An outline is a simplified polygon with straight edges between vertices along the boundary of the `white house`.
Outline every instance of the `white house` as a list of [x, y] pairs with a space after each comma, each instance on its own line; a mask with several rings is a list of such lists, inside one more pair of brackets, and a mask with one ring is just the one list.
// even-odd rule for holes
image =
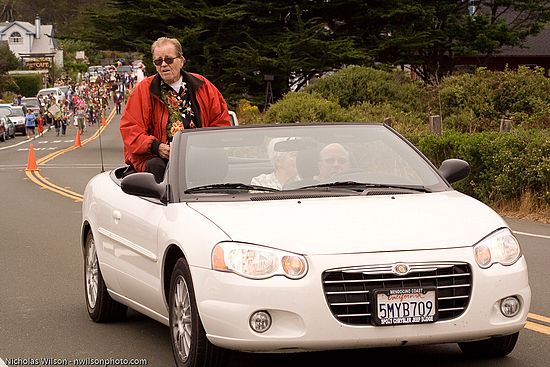
[[58, 67], [63, 67], [63, 51], [59, 49], [56, 41], [54, 37], [53, 25], [42, 25], [39, 16], [36, 16], [34, 25], [28, 22], [18, 21], [0, 23], [0, 41], [8, 41], [10, 50], [20, 59], [23, 60], [28, 69], [49, 69], [52, 61]]

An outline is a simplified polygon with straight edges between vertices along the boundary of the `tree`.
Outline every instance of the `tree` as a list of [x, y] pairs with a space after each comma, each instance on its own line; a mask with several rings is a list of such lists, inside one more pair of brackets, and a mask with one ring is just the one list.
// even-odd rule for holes
[[2, 97], [3, 92], [7, 91], [16, 92], [19, 88], [12, 78], [6, 73], [10, 70], [14, 70], [18, 68], [20, 64], [19, 61], [9, 48], [7, 42], [0, 42], [0, 100]]
[[[160, 36], [175, 37], [182, 42], [189, 70], [201, 73], [218, 85], [228, 100], [236, 101], [243, 97], [258, 103], [263, 100], [266, 86], [263, 75], [274, 75], [272, 85], [274, 97], [278, 98], [291, 89], [299, 89], [316, 75], [335, 69], [349, 63], [362, 64], [370, 60], [352, 37], [338, 37], [327, 25], [326, 19], [318, 16], [318, 8], [324, 1], [298, 1], [286, 0], [267, 2], [258, 0], [236, 1], [211, 1], [207, 2], [142, 0], [135, 1], [116, 0], [109, 2], [107, 7], [90, 12], [89, 23], [83, 24], [78, 34], [89, 40], [113, 49], [139, 51], [150, 56], [150, 44]], [[154, 24], [154, 27], [144, 27], [144, 24]], [[148, 68], [152, 65], [149, 58]]]
[[[188, 63], [187, 70], [198, 72], [209, 78], [218, 86], [229, 101], [245, 98], [260, 104], [264, 99], [266, 87], [263, 75], [273, 75], [273, 94], [276, 99], [290, 90], [298, 90], [314, 77], [350, 64], [371, 65], [375, 62], [393, 66], [409, 65], [425, 82], [433, 82], [453, 70], [456, 63], [462, 56], [481, 55], [489, 58], [502, 47], [520, 45], [528, 35], [537, 33], [550, 15], [550, 0], [341, 0], [283, 0], [277, 1], [243, 0], [180, 1], [174, 0], [109, 0], [105, 5], [82, 12], [70, 32], [65, 32], [65, 37], [73, 37], [92, 42], [104, 49], [141, 52], [146, 55], [147, 70], [154, 70], [150, 58], [150, 44], [160, 36], [175, 37], [182, 42]], [[473, 15], [468, 12], [475, 8]]]
[[78, 17], [82, 14], [83, 10], [92, 7], [102, 7], [106, 0], [34, 0], [30, 1], [26, 0], [0, 0], [0, 21], [25, 21], [33, 24], [36, 16], [40, 16], [42, 24], [53, 24], [56, 33], [64, 33], [73, 22], [77, 21]]
[[10, 70], [15, 70], [20, 66], [20, 62], [10, 49], [7, 42], [0, 42], [0, 74], [6, 74]]
[[527, 36], [539, 32], [550, 16], [550, 1], [528, 0], [491, 0], [477, 1], [457, 0], [453, 1], [435, 0], [418, 2], [414, 0], [398, 0], [391, 2], [381, 2], [376, 10], [382, 22], [382, 30], [375, 38], [365, 39], [365, 43], [371, 50], [371, 55], [379, 61], [398, 65], [409, 64], [416, 73], [426, 82], [432, 82], [453, 71], [456, 61], [464, 56], [483, 56], [487, 58], [496, 53], [502, 46], [519, 46]]

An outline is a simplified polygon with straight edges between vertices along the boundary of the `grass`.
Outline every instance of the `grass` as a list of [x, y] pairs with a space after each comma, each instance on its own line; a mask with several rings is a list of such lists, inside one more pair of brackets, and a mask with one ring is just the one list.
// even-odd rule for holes
[[525, 192], [519, 200], [502, 202], [493, 203], [489, 205], [502, 216], [504, 216], [519, 219], [526, 219], [544, 223], [550, 224], [550, 205], [539, 201], [532, 192]]

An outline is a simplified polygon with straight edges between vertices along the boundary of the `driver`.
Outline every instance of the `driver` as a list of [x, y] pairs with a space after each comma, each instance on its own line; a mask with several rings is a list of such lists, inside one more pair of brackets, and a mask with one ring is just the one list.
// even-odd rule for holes
[[351, 169], [350, 153], [339, 143], [332, 143], [327, 145], [320, 151], [318, 167], [319, 167], [319, 173], [318, 180], [321, 182], [325, 182], [334, 176], [344, 171]]

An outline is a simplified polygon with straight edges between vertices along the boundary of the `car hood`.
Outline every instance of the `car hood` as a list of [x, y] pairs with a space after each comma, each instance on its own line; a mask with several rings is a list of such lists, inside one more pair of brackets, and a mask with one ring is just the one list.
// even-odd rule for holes
[[232, 240], [258, 244], [304, 254], [327, 254], [445, 248], [471, 246], [495, 230], [507, 226], [504, 220], [485, 204], [456, 191], [438, 193], [373, 196], [359, 196], [235, 202], [192, 202], [188, 204], [222, 229]]
[[11, 121], [15, 124], [25, 124], [25, 117], [21, 116], [10, 116]]

